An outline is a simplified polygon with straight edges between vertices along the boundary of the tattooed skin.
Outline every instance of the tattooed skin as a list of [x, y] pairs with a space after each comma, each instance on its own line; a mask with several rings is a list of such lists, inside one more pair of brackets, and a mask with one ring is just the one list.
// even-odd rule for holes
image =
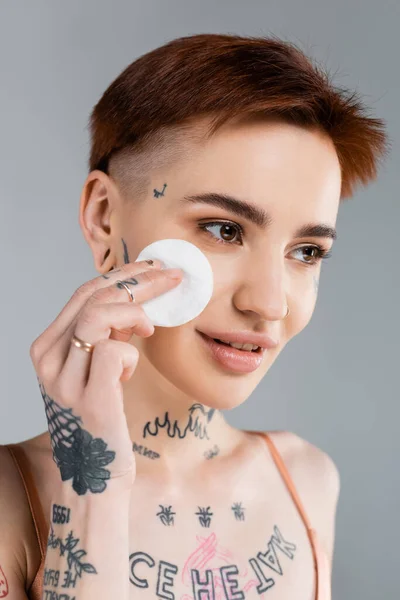
[[180, 585], [187, 589], [187, 593], [180, 596], [181, 600], [232, 600], [245, 599], [254, 588], [260, 597], [264, 598], [264, 593], [274, 586], [276, 581], [276, 573], [281, 577], [284, 573], [284, 562], [288, 559], [293, 560], [296, 545], [284, 539], [278, 527], [274, 525], [274, 533], [269, 540], [267, 552], [259, 552], [248, 560], [249, 566], [240, 572], [238, 567], [234, 562], [234, 557], [231, 551], [218, 543], [217, 537], [214, 532], [206, 537], [197, 537], [198, 545], [190, 555], [181, 569], [176, 565], [160, 559], [157, 565], [152, 556], [144, 552], [134, 552], [129, 556], [130, 578], [131, 584], [140, 589], [146, 589], [150, 587], [149, 580], [145, 578], [146, 569], [155, 569], [154, 585], [156, 596], [163, 599], [175, 599], [174, 585], [178, 577]]
[[72, 480], [72, 486], [77, 495], [84, 495], [89, 490], [93, 493], [102, 493], [106, 488], [106, 482], [110, 477], [110, 471], [103, 467], [115, 460], [115, 452], [108, 450], [105, 442], [99, 438], [93, 438], [91, 434], [81, 427], [82, 419], [72, 413], [72, 409], [64, 409], [47, 394], [44, 387], [38, 379], [40, 389], [45, 405], [45, 409], [53, 452], [53, 459], [60, 470], [62, 481]]
[[216, 456], [220, 453], [220, 450], [218, 446], [216, 445], [214, 445], [214, 447], [208, 451], [207, 450], [204, 454], [205, 458], [209, 460]]
[[4, 598], [8, 596], [9, 590], [7, 579], [2, 569], [1, 564], [0, 566], [0, 598]]
[[242, 507], [242, 503], [234, 503], [232, 507], [231, 507], [234, 513], [236, 520], [244, 521], [244, 510], [246, 510]]
[[199, 510], [195, 514], [199, 516], [199, 520], [200, 524], [204, 527], [210, 527], [211, 522], [211, 518], [214, 514], [210, 511], [210, 507], [205, 508], [199, 507], [198, 508]]
[[164, 192], [167, 186], [168, 185], [164, 183], [163, 188], [161, 192], [156, 189], [153, 190], [154, 197], [159, 198], [157, 197], [164, 196]]
[[49, 527], [51, 527], [48, 539], [47, 547], [53, 549], [59, 549], [59, 556], [66, 556], [68, 566], [68, 570], [64, 572], [65, 579], [63, 585], [60, 587], [75, 587], [77, 578], [82, 577], [82, 573], [84, 572], [92, 574], [97, 574], [95, 567], [89, 563], [83, 562], [83, 558], [87, 553], [84, 549], [76, 549], [79, 542], [79, 538], [75, 538], [72, 529], [69, 533], [64, 541], [55, 535], [52, 525]]
[[172, 511], [172, 507], [170, 506], [165, 506], [159, 505], [161, 509], [161, 511], [157, 513], [157, 516], [159, 516], [161, 521], [164, 525], [169, 526], [174, 525], [174, 516], [176, 513]]
[[207, 412], [202, 404], [193, 404], [189, 409], [189, 416], [188, 421], [185, 427], [181, 429], [178, 424], [177, 420], [171, 423], [168, 412], [165, 413], [164, 422], [161, 423], [158, 417], [155, 420], [153, 424], [150, 420], [145, 426], [143, 432], [143, 437], [145, 438], [147, 434], [154, 436], [158, 436], [159, 430], [165, 428], [169, 437], [173, 438], [178, 437], [181, 439], [185, 438], [188, 432], [193, 432], [196, 437], [209, 439], [207, 431], [207, 425], [211, 420], [216, 409], [209, 409]]
[[130, 261], [127, 245], [124, 239], [122, 237], [121, 239], [123, 246], [124, 250], [124, 254], [123, 258], [124, 260], [124, 264], [128, 264]]
[[69, 523], [70, 519], [70, 509], [66, 507], [53, 504], [53, 509], [52, 522], [55, 524], [64, 524]]
[[48, 590], [44, 589], [43, 592], [42, 600], [77, 600], [79, 599], [75, 596], [71, 596], [68, 594], [64, 593], [58, 594], [56, 591], [52, 590]]
[[133, 450], [134, 452], [154, 460], [155, 459], [160, 458], [160, 454], [145, 447], [146, 446], [139, 445], [134, 442], [133, 443]]
[[[126, 279], [123, 280], [123, 283], [128, 284], [134, 285], [138, 285], [139, 283], [137, 279], [133, 277], [132, 278]], [[116, 288], [117, 287], [120, 289], [125, 289], [121, 282], [118, 281], [116, 284]]]

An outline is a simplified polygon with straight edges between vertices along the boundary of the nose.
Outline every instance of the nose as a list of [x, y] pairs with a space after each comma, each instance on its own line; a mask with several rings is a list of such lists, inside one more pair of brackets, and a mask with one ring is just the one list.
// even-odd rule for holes
[[247, 313], [254, 313], [259, 318], [270, 321], [278, 320], [282, 320], [287, 316], [288, 305], [286, 277], [284, 266], [280, 258], [276, 258], [266, 263], [266, 261], [261, 261], [257, 264], [252, 264], [251, 268], [247, 268], [246, 272], [239, 278], [236, 290], [234, 294], [233, 301], [236, 308], [242, 312]]

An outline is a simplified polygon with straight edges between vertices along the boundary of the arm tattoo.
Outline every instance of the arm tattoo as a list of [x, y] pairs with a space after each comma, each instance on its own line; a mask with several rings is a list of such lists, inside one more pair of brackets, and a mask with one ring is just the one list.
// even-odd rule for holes
[[52, 522], [55, 524], [62, 524], [69, 523], [70, 519], [70, 509], [66, 507], [53, 504], [53, 509]]
[[115, 452], [108, 450], [105, 442], [99, 438], [95, 438], [87, 431], [81, 427], [82, 419], [74, 415], [71, 409], [65, 409], [55, 402], [45, 391], [44, 387], [38, 379], [41, 392], [45, 405], [45, 410], [49, 428], [54, 461], [60, 470], [62, 481], [73, 479], [72, 487], [78, 495], [84, 495], [89, 490], [93, 493], [102, 493], [106, 488], [105, 480], [110, 479], [110, 471], [103, 467], [115, 460]]
[[[77, 583], [78, 578], [82, 578], [82, 572], [94, 574], [97, 574], [95, 567], [83, 559], [87, 553], [85, 550], [78, 548], [79, 538], [74, 537], [72, 529], [67, 536], [65, 542], [61, 537], [56, 536], [52, 524], [47, 543], [47, 548], [54, 550], [59, 550], [60, 557], [65, 557], [67, 565], [67, 569], [62, 571], [49, 568], [44, 568], [43, 585], [44, 586], [42, 600], [76, 600], [75, 596], [71, 596], [63, 591], [71, 588], [75, 588]], [[64, 524], [68, 522], [70, 517], [70, 510], [69, 508], [53, 504], [53, 522]], [[60, 593], [60, 589], [64, 590]]]
[[[84, 549], [76, 549], [79, 542], [79, 538], [75, 538], [72, 529], [69, 533], [64, 541], [55, 535], [52, 524], [48, 539], [47, 547], [53, 549], [59, 549], [59, 556], [66, 556], [68, 568], [68, 570], [64, 572], [64, 584], [60, 587], [75, 587], [76, 583], [78, 577], [82, 577], [82, 573], [84, 572], [92, 574], [97, 574], [95, 567], [91, 564], [87, 562], [83, 562], [83, 558], [87, 553]], [[53, 578], [53, 585], [58, 585], [58, 577], [57, 579], [57, 584]], [[51, 582], [44, 581], [45, 585]]]

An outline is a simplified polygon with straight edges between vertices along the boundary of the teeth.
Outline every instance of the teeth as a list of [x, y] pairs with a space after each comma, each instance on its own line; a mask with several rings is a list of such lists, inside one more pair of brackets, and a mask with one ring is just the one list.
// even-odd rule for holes
[[232, 343], [226, 340], [219, 340], [237, 349], [247, 350], [248, 351], [255, 350], [259, 348], [260, 347], [249, 343], [247, 344]]

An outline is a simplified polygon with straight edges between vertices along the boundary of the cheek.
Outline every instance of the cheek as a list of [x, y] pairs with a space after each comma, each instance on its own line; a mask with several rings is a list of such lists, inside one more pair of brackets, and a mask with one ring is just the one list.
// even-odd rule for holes
[[289, 316], [289, 329], [291, 333], [290, 337], [297, 334], [307, 326], [313, 315], [317, 300], [318, 281], [319, 279], [318, 274], [312, 274], [307, 282], [307, 285], [302, 286], [301, 290], [296, 290], [292, 292], [288, 298], [291, 309], [291, 313]]

